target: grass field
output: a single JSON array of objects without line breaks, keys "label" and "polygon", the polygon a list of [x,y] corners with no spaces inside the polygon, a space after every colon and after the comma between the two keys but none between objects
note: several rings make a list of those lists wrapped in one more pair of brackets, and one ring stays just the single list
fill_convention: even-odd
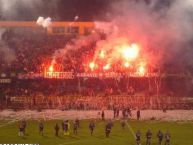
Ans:
[{"label": "grass field", "polygon": [[[45,121],[45,136],[40,136],[38,132],[38,121],[28,121],[27,131],[27,135],[23,138],[18,136],[18,123],[6,124],[2,120],[0,123],[0,144],[3,143],[38,143],[41,145],[135,145],[135,141],[131,130],[127,125],[124,131],[122,128],[121,128],[119,120],[114,122],[114,126],[111,133],[109,138],[105,138],[104,130],[105,122],[101,121],[96,121],[96,126],[93,137],[89,135],[88,125],[89,121],[85,120],[80,122],[80,128],[78,131],[78,135],[63,136],[61,132],[59,137],[54,137],[54,126],[57,121],[61,125],[61,120],[54,120],[50,121]],[[128,123],[134,131],[140,129],[142,136],[142,145],[145,145],[145,132],[150,128],[153,133],[152,145],[157,145],[157,141],[156,134],[159,128],[164,132],[167,130],[169,130],[171,134],[171,145],[193,145],[193,122],[186,122],[188,123],[180,122],[168,122],[146,121],[129,121]]]}]

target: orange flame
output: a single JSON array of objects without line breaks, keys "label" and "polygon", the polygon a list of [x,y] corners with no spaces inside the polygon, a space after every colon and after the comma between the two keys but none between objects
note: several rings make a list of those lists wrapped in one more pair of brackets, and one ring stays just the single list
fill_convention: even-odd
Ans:
[{"label": "orange flame", "polygon": [[127,69],[130,65],[128,62],[125,62],[124,65]]},{"label": "orange flame", "polygon": [[105,64],[107,65],[103,66],[103,70],[109,70],[110,68],[110,64]]},{"label": "orange flame", "polygon": [[138,71],[139,75],[144,76],[146,72],[146,70],[144,66],[139,66]]},{"label": "orange flame", "polygon": [[122,51],[123,57],[127,60],[133,60],[137,58],[139,53],[139,47],[135,44],[131,44],[131,46],[124,46]]},{"label": "orange flame", "polygon": [[104,58],[105,56],[105,51],[103,50],[101,50],[100,55],[99,53],[100,58]]},{"label": "orange flame", "polygon": [[90,62],[89,66],[91,70],[94,70],[95,66],[95,63],[94,62]]},{"label": "orange flame", "polygon": [[54,70],[54,69],[53,65],[51,65],[48,70],[50,71],[48,72],[53,72]]}]

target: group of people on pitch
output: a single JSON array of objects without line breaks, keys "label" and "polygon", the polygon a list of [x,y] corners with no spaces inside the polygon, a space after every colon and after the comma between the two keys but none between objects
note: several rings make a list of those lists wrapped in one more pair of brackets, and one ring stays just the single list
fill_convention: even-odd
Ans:
[{"label": "group of people on pitch", "polygon": [[[161,133],[163,132],[159,130],[157,133],[158,143],[158,145],[161,145],[164,139],[165,139],[165,145],[170,145],[170,137],[171,137],[169,132],[168,131],[164,134],[165,133]],[[146,145],[150,145],[151,143],[151,139],[153,134],[152,133],[149,129],[146,133]],[[136,143],[137,145],[141,145],[141,133],[138,129],[136,133],[135,132]],[[121,119],[121,123],[120,121],[122,129],[124,129],[127,123],[127,121],[123,119],[122,121]]]},{"label": "group of people on pitch", "polygon": [[18,136],[19,135],[20,136],[24,136],[26,134],[26,130],[27,124],[26,120],[22,120],[19,124],[18,128],[19,128]]},{"label": "group of people on pitch", "polygon": [[[59,136],[59,132],[61,127],[63,133],[65,136],[69,136],[70,134],[70,124],[69,120],[65,120],[67,121],[62,121],[61,126],[57,123],[55,124],[54,128],[55,132],[55,136]],[[18,127],[19,131],[18,135],[20,136],[24,136],[25,135],[25,131],[27,126],[27,122],[24,120],[20,122],[19,121],[19,125]],[[77,135],[78,133],[78,129],[80,126],[80,121],[77,119],[73,121],[72,130],[73,128],[73,134]],[[110,121],[106,123],[105,127],[105,131],[106,137],[109,137],[111,130],[111,129],[113,125],[112,121]],[[92,136],[95,128],[96,126],[94,121],[92,119],[89,123],[88,127],[90,131],[90,135]],[[39,128],[39,133],[42,137],[44,134],[44,123],[41,121],[40,121],[38,126]]]},{"label": "group of people on pitch", "polygon": [[[157,134],[158,141],[158,145],[161,145],[165,137],[165,145],[170,145],[170,137],[171,137],[169,132],[168,131],[164,134],[165,133],[161,133],[163,132],[159,130]],[[151,144],[152,134],[152,133],[149,129],[146,133],[146,145],[150,145]],[[141,145],[141,132],[138,130],[135,135],[136,139],[136,143],[137,145]]]},{"label": "group of people on pitch", "polygon": [[[62,121],[61,126],[62,131],[64,135],[65,136],[69,136],[70,134],[70,124],[69,120],[65,120],[67,121]],[[73,121],[73,132],[76,136],[77,135],[79,126],[79,120],[77,119]],[[58,123],[57,122],[54,128],[55,130],[55,136],[59,136],[60,125],[59,127]]]},{"label": "group of people on pitch", "polygon": [[[65,120],[67,121],[62,121],[61,126],[57,123],[55,124],[54,128],[55,132],[55,136],[59,136],[60,126],[62,129],[62,131],[65,136],[69,136],[70,134],[70,124],[69,120]],[[159,130],[157,133],[158,143],[158,145],[161,145],[164,139],[165,139],[165,145],[170,145],[170,137],[171,137],[169,132],[168,131],[164,134],[163,132]],[[19,123],[19,136],[23,136],[25,135],[25,131],[27,126],[27,122],[24,120]],[[106,122],[105,129],[105,136],[108,138],[111,132],[111,130],[113,126],[113,124],[112,120],[110,120]],[[72,125],[73,133],[73,134],[77,135],[78,133],[78,129],[80,126],[80,121],[77,119],[73,121],[73,127]],[[153,135],[151,131],[149,129],[146,133],[146,145],[150,145],[151,143],[152,135]],[[89,123],[88,127],[90,131],[90,135],[92,136],[95,128],[96,126],[94,121],[92,119]],[[136,143],[137,145],[141,145],[141,133],[138,129],[136,133],[135,132]],[[39,123],[39,134],[43,136],[44,134],[44,124],[41,120]],[[128,122],[124,119],[120,121],[122,129],[124,129],[127,123]]]}]

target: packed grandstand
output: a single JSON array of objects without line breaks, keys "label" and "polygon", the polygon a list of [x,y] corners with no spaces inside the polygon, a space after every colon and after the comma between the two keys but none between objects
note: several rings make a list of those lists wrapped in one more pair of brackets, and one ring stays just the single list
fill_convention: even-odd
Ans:
[{"label": "packed grandstand", "polygon": [[179,0],[92,0],[8,0],[0,0],[0,145],[31,143],[39,145],[68,145],[72,144],[87,145],[156,145],[192,145],[193,115],[193,33],[192,29],[193,15],[193,0]]},{"label": "packed grandstand", "polygon": [[[126,70],[115,65],[111,70],[101,70],[96,68],[96,72],[91,69],[89,65],[85,67],[83,63],[94,55],[93,53],[96,43],[93,39],[89,44],[81,45],[85,42],[80,43],[81,47],[75,51],[69,50],[69,54],[59,58],[54,63],[54,70],[50,70],[50,66],[53,62],[53,54],[57,51],[63,48],[70,43],[75,43],[74,38],[79,39],[78,33],[65,34],[50,34],[46,31],[42,32],[35,28],[20,28],[15,27],[11,28],[6,28],[3,32],[1,38],[3,42],[2,46],[8,47],[10,52],[10,58],[4,58],[5,54],[1,53],[0,61],[1,77],[1,108],[27,109],[35,109],[39,108],[43,109],[58,108],[65,110],[69,109],[92,110],[110,109],[117,108],[121,109],[126,108],[130,108],[134,109],[138,108],[145,109],[192,109],[193,105],[189,98],[192,92],[191,83],[190,75],[180,72],[172,67],[165,67],[166,71],[162,74],[155,68],[148,67],[148,72],[141,75],[139,74],[134,74],[135,69],[130,69]],[[105,34],[99,31],[96,31],[97,35],[101,39],[105,39]],[[57,75],[57,73],[65,74],[63,75]]]}]

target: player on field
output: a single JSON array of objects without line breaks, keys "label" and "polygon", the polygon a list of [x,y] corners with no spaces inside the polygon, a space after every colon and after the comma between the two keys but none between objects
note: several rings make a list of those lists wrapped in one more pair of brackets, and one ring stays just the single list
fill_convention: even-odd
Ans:
[{"label": "player on field", "polygon": [[78,131],[78,124],[76,120],[74,121],[73,122],[73,134],[77,135]]},{"label": "player on field", "polygon": [[70,135],[70,124],[68,120],[66,120],[64,124],[64,135],[70,136],[68,135]]},{"label": "player on field", "polygon": [[170,145],[170,139],[171,137],[169,131],[167,131],[165,135],[165,145]]},{"label": "player on field", "polygon": [[157,134],[158,141],[158,145],[161,145],[162,143],[163,137],[164,137],[163,133],[159,130]]},{"label": "player on field", "polygon": [[141,114],[141,112],[138,108],[137,113],[137,120],[140,120]]},{"label": "player on field", "polygon": [[103,109],[101,114],[102,120],[105,120],[105,114]]},{"label": "player on field", "polygon": [[123,119],[122,121],[121,119],[121,126],[124,131],[126,123],[126,120]]},{"label": "player on field", "polygon": [[113,128],[113,123],[110,121],[106,124],[105,129],[105,133],[107,138],[108,138],[111,132],[112,126]]},{"label": "player on field", "polygon": [[94,121],[91,121],[89,124],[89,128],[91,136],[93,135],[93,130],[94,132],[95,125]]},{"label": "player on field", "polygon": [[26,120],[24,120],[22,121],[23,129],[23,134],[26,135],[26,130],[27,124]]},{"label": "player on field", "polygon": [[62,121],[61,126],[63,134],[64,134],[65,126],[65,121]]},{"label": "player on field", "polygon": [[146,133],[146,137],[147,141],[146,139],[146,145],[150,145],[151,143],[152,133],[149,129]]},{"label": "player on field", "polygon": [[19,131],[18,136],[24,136],[24,128],[22,122],[20,122],[18,127]]},{"label": "player on field", "polygon": [[54,128],[55,130],[55,136],[59,136],[59,132],[60,128],[57,122]]},{"label": "player on field", "polygon": [[39,133],[42,137],[44,133],[44,125],[42,121],[40,121],[39,124]]},{"label": "player on field", "polygon": [[138,129],[135,135],[136,135],[136,143],[137,145],[141,145],[141,133]]},{"label": "player on field", "polygon": [[80,126],[80,121],[81,120],[77,119],[74,121],[77,123],[78,129]]}]

